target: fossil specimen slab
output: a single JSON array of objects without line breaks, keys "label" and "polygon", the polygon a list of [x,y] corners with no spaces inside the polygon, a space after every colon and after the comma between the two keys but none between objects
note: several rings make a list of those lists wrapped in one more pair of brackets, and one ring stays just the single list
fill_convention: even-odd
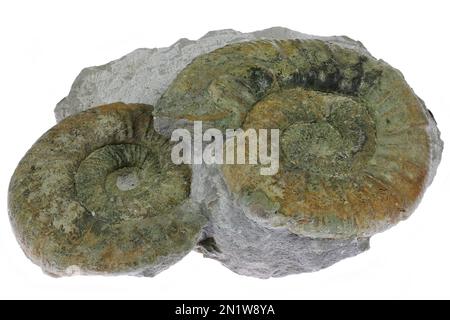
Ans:
[{"label": "fossil specimen slab", "polygon": [[9,213],[18,239],[27,256],[42,267],[43,271],[56,276],[76,274],[123,274],[152,276],[179,260],[192,249],[197,242],[206,221],[189,199],[190,193],[191,171],[187,166],[175,166],[170,160],[171,147],[169,141],[153,130],[152,107],[145,105],[127,105],[119,103],[91,109],[65,119],[42,136],[27,153],[19,164],[11,180],[9,191]]},{"label": "fossil specimen slab", "polygon": [[[171,130],[195,119],[218,128],[278,128],[282,130],[280,140],[282,153],[280,170],[276,176],[260,176],[258,166],[215,166],[193,165],[191,198],[208,211],[210,223],[204,230],[198,249],[238,273],[263,278],[318,270],[368,249],[370,236],[391,226],[410,215],[434,176],[443,149],[434,118],[405,82],[400,72],[381,61],[374,59],[360,43],[345,37],[320,37],[307,35],[282,28],[273,28],[246,34],[231,30],[213,31],[196,41],[182,39],[169,48],[155,49],[140,49],[106,65],[84,69],[75,81],[69,94],[55,109],[57,120],[98,105],[116,101],[156,104],[155,128],[168,136]],[[118,184],[126,189],[135,179],[132,174],[125,174]],[[279,41],[295,38],[302,41]]]}]

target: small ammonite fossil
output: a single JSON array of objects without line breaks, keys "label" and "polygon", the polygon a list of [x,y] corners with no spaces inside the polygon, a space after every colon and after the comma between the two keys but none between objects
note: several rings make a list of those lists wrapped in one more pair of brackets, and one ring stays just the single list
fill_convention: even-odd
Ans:
[{"label": "small ammonite fossil", "polygon": [[65,119],[42,136],[27,153],[19,164],[11,180],[9,191],[9,213],[18,239],[27,256],[42,267],[45,272],[58,276],[78,272],[82,274],[126,274],[151,276],[173,264],[190,251],[196,243],[205,222],[204,218],[189,200],[190,192],[191,170],[186,166],[174,166],[170,160],[171,145],[167,139],[159,135],[153,130],[152,107],[147,105],[128,105],[117,103],[91,109]]},{"label": "small ammonite fossil", "polygon": [[[275,244],[288,238],[272,236],[279,230],[286,230],[303,239],[336,239],[358,241],[390,227],[411,214],[434,176],[442,150],[442,143],[433,117],[405,81],[401,73],[384,62],[364,53],[319,40],[282,40],[278,41],[257,41],[230,45],[197,58],[181,72],[156,105],[155,115],[178,120],[202,121],[209,126],[224,129],[232,128],[255,129],[280,129],[280,168],[277,174],[270,176],[261,175],[259,165],[222,165],[217,170],[218,178],[210,179],[211,172],[196,174],[208,183],[215,180],[217,187],[231,200],[215,207],[215,195],[209,197],[213,220],[210,237],[215,240],[218,251],[209,255],[217,257],[237,272],[264,277],[318,269],[324,266],[322,262],[303,265],[302,258],[290,253],[275,254],[266,240],[271,235]],[[229,222],[223,208],[227,206],[234,212],[234,218],[256,230],[247,244],[240,243],[241,248],[251,248],[249,258],[237,252],[238,244],[229,245],[230,239],[238,238],[242,232],[219,224]],[[312,257],[316,243],[304,251],[303,257]],[[286,264],[274,266],[275,259],[284,260]],[[264,257],[270,252],[270,261]],[[207,196],[198,196],[207,200]]]}]

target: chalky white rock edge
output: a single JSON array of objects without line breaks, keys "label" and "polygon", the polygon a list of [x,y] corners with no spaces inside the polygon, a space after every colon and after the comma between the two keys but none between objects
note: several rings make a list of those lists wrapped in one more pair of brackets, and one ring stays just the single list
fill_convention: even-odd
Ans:
[{"label": "chalky white rock edge", "polygon": [[[357,255],[369,248],[369,238],[335,239],[313,239],[297,235],[284,228],[272,228],[261,224],[248,217],[236,196],[228,190],[220,171],[215,166],[193,165],[192,200],[202,204],[205,212],[210,217],[210,224],[205,228],[203,238],[208,245],[197,247],[205,256],[219,260],[225,266],[239,274],[261,278],[276,277],[297,273],[316,271],[329,266],[345,258]],[[309,35],[279,27],[247,33],[230,30],[211,31],[197,41],[181,39],[168,48],[139,49],[119,59],[102,66],[85,68],[76,79],[68,96],[59,103],[55,110],[57,121],[71,115],[95,106],[120,101],[127,103],[141,103],[154,105],[176,77],[194,58],[229,44],[262,39],[272,40],[293,39],[318,39],[356,50],[365,55],[371,56],[361,43],[344,36],[324,37]],[[433,150],[430,162],[430,172],[427,184],[431,183],[439,163],[443,145],[435,122],[424,105],[424,110],[429,118],[430,142]],[[181,123],[162,118],[155,120],[155,127],[161,134],[170,135],[172,129]]]}]

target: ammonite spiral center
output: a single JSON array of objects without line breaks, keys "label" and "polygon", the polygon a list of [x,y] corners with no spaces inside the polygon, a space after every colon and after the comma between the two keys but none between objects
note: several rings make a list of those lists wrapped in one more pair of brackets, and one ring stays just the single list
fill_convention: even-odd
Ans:
[{"label": "ammonite spiral center", "polygon": [[338,163],[345,158],[342,151],[342,147],[344,143],[342,138],[338,131],[327,122],[322,122],[318,123],[296,123],[285,130],[282,136],[282,149],[287,160],[287,166],[291,167],[300,168],[314,172],[320,172],[321,162],[323,167],[326,163]]},{"label": "ammonite spiral center", "polygon": [[[147,147],[136,144],[119,144],[115,145],[108,145],[92,152],[81,164],[75,176],[77,195],[80,201],[89,211],[98,216],[104,216],[110,219],[112,215],[117,215],[118,220],[125,217],[150,216],[158,214],[163,211],[164,207],[177,205],[185,199],[187,191],[180,188],[179,192],[175,192],[169,198],[155,197],[155,192],[170,181],[178,177],[168,176],[161,170],[165,163],[160,163],[158,155]],[[157,196],[163,194],[156,192]],[[157,201],[149,201],[150,198]]]},{"label": "ammonite spiral center", "polygon": [[140,183],[139,175],[138,170],[140,168],[132,167],[126,167],[116,171],[116,172],[110,175],[114,177],[116,181],[116,185],[119,190],[123,191],[127,191],[135,189]]},{"label": "ammonite spiral center", "polygon": [[[255,126],[259,127],[272,126],[276,123],[281,130],[280,140],[282,161],[287,170],[300,170],[314,175],[338,177],[346,176],[365,164],[373,153],[375,140],[375,124],[364,103],[355,98],[337,94],[330,94],[299,88],[274,92],[254,106],[246,122],[247,127]],[[263,118],[262,115],[271,113],[271,118]],[[266,119],[264,124],[261,123],[261,119]]]}]

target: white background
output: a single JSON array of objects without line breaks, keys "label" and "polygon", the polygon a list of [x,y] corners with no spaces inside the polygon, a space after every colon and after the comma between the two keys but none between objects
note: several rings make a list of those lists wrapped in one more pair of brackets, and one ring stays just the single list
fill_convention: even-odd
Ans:
[{"label": "white background", "polygon": [[274,26],[282,26],[306,33],[320,35],[345,35],[361,41],[375,57],[383,59],[402,71],[410,84],[436,116],[444,141],[450,142],[450,88],[449,1],[281,1],[231,1],[111,1],[16,1],[0,1],[0,110],[1,114],[0,219],[0,298],[127,298],[164,299],[233,298],[237,299],[372,298],[450,298],[450,174],[449,147],[445,151],[437,176],[418,209],[409,220],[386,232],[373,237],[371,250],[354,258],[348,259],[318,273],[295,275],[279,279],[261,280],[236,275],[213,260],[205,259],[198,253],[192,253],[179,263],[154,278],[112,277],[81,277],[54,279],[45,275],[25,257],[16,242],[8,220],[6,199],[9,180],[17,163],[37,138],[55,124],[53,109],[57,102],[67,94],[74,79],[83,67],[106,63],[140,47],[155,47],[168,46],[182,37],[197,39],[210,30],[228,28],[247,32]]}]

